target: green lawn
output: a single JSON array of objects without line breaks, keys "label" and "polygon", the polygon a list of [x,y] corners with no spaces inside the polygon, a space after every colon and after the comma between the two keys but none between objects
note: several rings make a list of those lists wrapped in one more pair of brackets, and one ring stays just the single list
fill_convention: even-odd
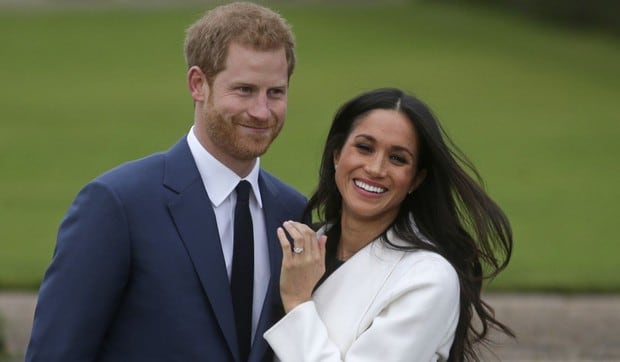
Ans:
[{"label": "green lawn", "polygon": [[[488,10],[445,5],[414,4],[358,7],[279,7],[294,26],[298,43],[298,66],[292,80],[288,118],[285,130],[262,161],[264,166],[308,195],[314,187],[322,144],[332,115],[342,102],[362,91],[381,86],[398,86],[417,94],[431,105],[453,139],[477,165],[489,190],[512,219],[515,237],[514,258],[508,270],[490,286],[499,290],[620,291],[620,240],[614,226],[619,213],[614,208],[620,200],[620,168],[614,160],[620,155],[620,129],[617,103],[620,98],[620,50],[617,39],[552,27]],[[182,44],[185,28],[202,13],[203,9],[102,10],[94,11],[24,11],[0,10],[0,230],[0,288],[37,288],[53,251],[57,226],[76,193],[85,182],[121,162],[165,149],[186,133],[192,122],[192,104],[186,88]]]}]

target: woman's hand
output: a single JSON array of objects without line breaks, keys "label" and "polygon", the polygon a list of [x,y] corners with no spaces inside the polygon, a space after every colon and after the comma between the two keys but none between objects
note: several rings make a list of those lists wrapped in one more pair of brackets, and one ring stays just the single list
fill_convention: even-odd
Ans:
[{"label": "woman's hand", "polygon": [[[310,300],[313,289],[325,272],[325,247],[327,236],[324,235],[318,238],[315,232],[311,228],[304,224],[292,221],[285,221],[283,227],[277,228],[277,233],[283,252],[283,256],[280,280],[280,292],[285,312],[287,313],[298,305]],[[292,246],[283,229],[287,229],[286,230],[293,240]]]}]

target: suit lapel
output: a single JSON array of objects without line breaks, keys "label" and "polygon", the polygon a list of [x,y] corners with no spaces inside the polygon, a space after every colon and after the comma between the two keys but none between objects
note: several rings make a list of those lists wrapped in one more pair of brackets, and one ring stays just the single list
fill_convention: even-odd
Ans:
[{"label": "suit lapel", "polygon": [[164,180],[164,185],[176,193],[170,198],[168,208],[202,285],[213,309],[214,314],[231,351],[238,361],[238,350],[229,283],[222,251],[215,215],[185,138],[171,149],[166,156],[166,162]]},{"label": "suit lapel", "polygon": [[285,220],[286,215],[278,201],[278,190],[270,181],[265,178],[261,171],[259,178],[259,184],[263,205],[263,210],[265,218],[265,223],[270,264],[270,279],[258,324],[249,359],[251,361],[259,361],[265,354],[268,348],[267,344],[263,337],[263,333],[271,326],[278,317],[278,313],[281,306],[279,292],[279,281],[282,253],[276,232],[277,227],[281,225]]}]

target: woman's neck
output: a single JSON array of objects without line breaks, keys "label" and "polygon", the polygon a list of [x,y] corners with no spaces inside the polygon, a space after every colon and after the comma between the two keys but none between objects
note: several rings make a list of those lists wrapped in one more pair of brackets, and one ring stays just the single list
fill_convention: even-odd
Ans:
[{"label": "woman's neck", "polygon": [[337,251],[337,258],[344,261],[348,259],[357,252],[373,241],[388,228],[388,226],[392,223],[393,219],[385,220],[364,220],[348,217],[343,213],[341,220],[341,233]]}]

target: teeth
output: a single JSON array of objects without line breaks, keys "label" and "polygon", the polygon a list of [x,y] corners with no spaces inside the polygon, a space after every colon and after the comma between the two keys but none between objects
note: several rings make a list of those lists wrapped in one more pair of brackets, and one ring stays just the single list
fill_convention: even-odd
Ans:
[{"label": "teeth", "polygon": [[372,186],[358,180],[354,180],[355,185],[365,190],[366,191],[379,194],[380,193],[382,193],[386,191],[386,189],[380,187]]}]

